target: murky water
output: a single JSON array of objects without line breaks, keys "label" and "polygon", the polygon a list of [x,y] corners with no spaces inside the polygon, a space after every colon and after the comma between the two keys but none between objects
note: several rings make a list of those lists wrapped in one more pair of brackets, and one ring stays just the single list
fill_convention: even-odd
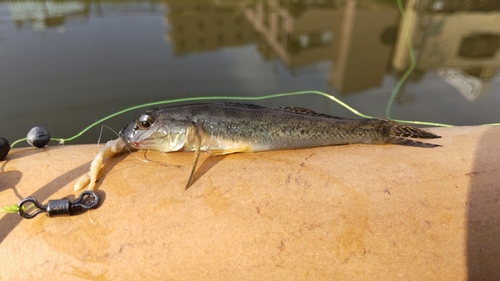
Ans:
[{"label": "murky water", "polygon": [[[0,135],[12,141],[24,137],[32,126],[41,125],[49,129],[53,137],[67,138],[74,135],[92,123],[110,114],[135,105],[162,100],[206,96],[257,96],[288,92],[315,90],[333,95],[365,114],[399,119],[470,125],[500,122],[498,111],[500,104],[500,5],[495,1],[428,1],[411,0],[407,3],[406,17],[402,18],[396,1],[287,1],[177,1],[0,1]],[[272,99],[253,102],[264,105],[285,105],[305,107],[328,114],[347,117],[356,116],[332,101],[318,95],[308,95]],[[118,131],[144,110],[138,109],[103,122]],[[97,143],[100,127],[96,127],[71,143]],[[412,71],[398,89],[398,84],[411,66]],[[103,140],[114,138],[108,131]]]}]

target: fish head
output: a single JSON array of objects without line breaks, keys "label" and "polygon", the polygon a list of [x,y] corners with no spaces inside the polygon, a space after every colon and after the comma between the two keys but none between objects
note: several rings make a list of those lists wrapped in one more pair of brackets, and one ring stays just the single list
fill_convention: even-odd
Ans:
[{"label": "fish head", "polygon": [[120,131],[119,135],[125,142],[129,148],[140,149],[156,150],[164,152],[177,151],[183,148],[187,140],[187,136],[193,123],[186,122],[186,120],[179,120],[172,117],[166,117],[159,114],[157,109],[151,109],[142,114],[135,120]]}]

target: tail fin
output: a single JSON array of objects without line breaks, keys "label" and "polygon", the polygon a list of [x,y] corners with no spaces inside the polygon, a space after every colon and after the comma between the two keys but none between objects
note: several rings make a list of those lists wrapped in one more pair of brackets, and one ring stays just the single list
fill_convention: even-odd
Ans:
[{"label": "tail fin", "polygon": [[436,135],[418,128],[411,126],[406,125],[393,121],[385,120],[390,124],[390,130],[389,137],[387,141],[389,143],[402,145],[409,146],[431,148],[441,146],[435,144],[427,143],[406,139],[407,138],[413,138],[428,139],[441,138],[441,136]]},{"label": "tail fin", "polygon": [[431,133],[418,128],[406,125],[392,121],[389,121],[391,128],[390,135],[395,136],[413,138],[431,139],[436,138],[442,138],[439,136]]}]

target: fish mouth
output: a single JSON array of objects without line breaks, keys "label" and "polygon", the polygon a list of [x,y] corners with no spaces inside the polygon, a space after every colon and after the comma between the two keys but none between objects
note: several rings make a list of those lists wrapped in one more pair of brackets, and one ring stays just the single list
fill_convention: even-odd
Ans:
[{"label": "fish mouth", "polygon": [[141,149],[141,146],[142,142],[129,142],[131,143],[131,147],[135,148],[136,149]]},{"label": "fish mouth", "polygon": [[134,149],[141,149],[143,141],[134,141],[133,142],[132,137],[134,130],[131,130],[130,126],[126,126],[119,132],[119,136],[125,143],[127,147]]},{"label": "fish mouth", "polygon": [[136,148],[138,143],[137,142],[133,142],[127,133],[127,132],[131,130],[129,130],[129,126],[126,126],[118,133],[119,137],[126,143],[127,147]]}]

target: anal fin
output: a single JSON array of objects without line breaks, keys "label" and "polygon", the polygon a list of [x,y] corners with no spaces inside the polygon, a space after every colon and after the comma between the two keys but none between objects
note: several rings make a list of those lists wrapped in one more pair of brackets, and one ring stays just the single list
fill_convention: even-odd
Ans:
[{"label": "anal fin", "polygon": [[409,139],[404,138],[400,137],[396,137],[392,136],[389,140],[388,143],[400,145],[417,147],[428,148],[432,148],[442,146],[440,145],[430,143],[426,143]]}]

